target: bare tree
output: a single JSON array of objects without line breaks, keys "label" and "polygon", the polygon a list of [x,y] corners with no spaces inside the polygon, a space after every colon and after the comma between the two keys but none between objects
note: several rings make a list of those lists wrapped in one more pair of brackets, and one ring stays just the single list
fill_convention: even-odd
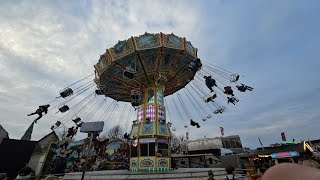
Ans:
[{"label": "bare tree", "polygon": [[64,127],[59,130],[57,130],[55,131],[60,141],[68,140],[71,141],[69,140],[73,141],[74,139],[74,137],[70,138],[68,138],[66,137],[68,133],[68,129],[70,128],[68,128],[64,126]]},{"label": "bare tree", "polygon": [[171,133],[171,149],[173,153],[179,153],[179,152],[181,141],[175,134]]},{"label": "bare tree", "polygon": [[107,132],[107,137],[111,139],[117,138],[119,139],[123,139],[123,129],[119,126],[121,125],[116,125]]},{"label": "bare tree", "polygon": [[68,128],[67,127],[63,127],[59,130],[56,130],[56,133],[60,141],[61,140],[62,141],[68,139],[66,137],[68,133]]},{"label": "bare tree", "polygon": [[185,138],[184,134],[180,134],[178,137],[182,143],[185,139]]}]

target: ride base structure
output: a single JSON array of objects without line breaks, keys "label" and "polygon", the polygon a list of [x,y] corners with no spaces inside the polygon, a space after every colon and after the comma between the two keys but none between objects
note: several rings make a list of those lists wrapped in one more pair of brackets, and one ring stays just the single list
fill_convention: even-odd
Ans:
[{"label": "ride base structure", "polygon": [[153,86],[145,89],[141,105],[137,107],[137,121],[133,122],[132,129],[130,135],[130,140],[129,144],[130,148],[130,169],[133,170],[163,170],[167,170],[171,168],[170,147],[170,128],[165,120],[165,111],[164,100],[163,96],[164,86]]}]

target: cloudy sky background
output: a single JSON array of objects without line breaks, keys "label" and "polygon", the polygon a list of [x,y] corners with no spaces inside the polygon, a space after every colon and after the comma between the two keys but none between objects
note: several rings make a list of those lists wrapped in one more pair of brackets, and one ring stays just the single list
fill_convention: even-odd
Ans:
[{"label": "cloudy sky background", "polygon": [[[0,123],[9,133],[10,138],[20,138],[34,119],[25,115],[34,111],[38,105],[46,103],[56,96],[63,87],[94,72],[93,66],[104,51],[121,40],[147,32],[155,32],[174,33],[179,36],[185,36],[199,50],[198,55],[203,61],[210,62],[245,76],[241,81],[255,87],[255,91],[239,95],[241,102],[235,106],[228,106],[227,112],[210,120],[206,121],[200,129],[190,128],[192,139],[220,136],[219,126],[224,126],[226,135],[239,134],[245,147],[259,147],[258,136],[265,145],[281,141],[280,132],[285,131],[288,139],[319,139],[319,133],[320,79],[319,63],[320,43],[320,26],[318,22],[320,15],[320,2],[311,0],[307,2],[297,1],[209,1],[94,1],[13,1],[0,1]],[[50,132],[50,126],[63,116],[52,111],[35,125],[32,139],[37,140]],[[121,115],[123,104],[120,104],[115,119]],[[173,124],[184,124],[186,120],[175,119]],[[186,132],[183,127],[177,127],[177,134]],[[108,122],[107,128],[118,123],[116,120]]]}]

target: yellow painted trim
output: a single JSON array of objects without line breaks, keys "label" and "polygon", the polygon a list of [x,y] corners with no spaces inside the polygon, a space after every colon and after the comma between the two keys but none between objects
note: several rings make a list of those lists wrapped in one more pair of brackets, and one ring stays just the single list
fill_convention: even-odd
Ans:
[{"label": "yellow painted trim", "polygon": [[139,169],[143,169],[146,170],[151,167],[141,168],[140,165],[140,161],[147,159],[149,159],[153,161],[154,163],[153,168],[156,168],[156,163],[157,165],[156,161],[156,157],[154,156],[143,156],[139,157]]},{"label": "yellow painted trim", "polygon": [[183,44],[182,50],[186,50],[185,44],[186,42],[186,40],[184,36],[182,39],[182,46]]},{"label": "yellow painted trim", "polygon": [[116,61],[115,60],[112,53],[110,49],[107,49],[107,53],[108,52],[110,56],[112,61]]},{"label": "yellow painted trim", "polygon": [[195,50],[195,57],[198,57],[198,48],[194,48]]},{"label": "yellow painted trim", "polygon": [[98,69],[97,65],[94,65],[94,67],[97,72],[100,78],[101,74],[99,68]]},{"label": "yellow painted trim", "polygon": [[132,36],[131,38],[133,39],[134,47],[135,51],[138,51],[137,42],[136,44],[136,39]]},{"label": "yellow painted trim", "polygon": [[164,41],[163,37],[163,33],[161,32],[159,33],[160,39],[160,43],[161,47],[164,47],[164,42],[162,41]]}]

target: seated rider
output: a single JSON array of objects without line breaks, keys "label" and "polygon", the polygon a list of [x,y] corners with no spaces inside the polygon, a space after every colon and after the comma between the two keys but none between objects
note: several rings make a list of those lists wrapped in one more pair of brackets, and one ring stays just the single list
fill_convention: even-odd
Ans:
[{"label": "seated rider", "polygon": [[68,139],[70,136],[71,140],[76,133],[78,129],[78,127],[76,128],[72,127],[68,129],[68,132],[66,136]]},{"label": "seated rider", "polygon": [[200,127],[199,123],[196,122],[191,119],[190,124],[192,126],[196,126],[197,128],[201,128]]},{"label": "seated rider", "polygon": [[125,133],[123,137],[125,137],[123,138],[128,140],[129,138],[129,134]]},{"label": "seated rider", "polygon": [[217,96],[216,94],[215,94],[211,96],[206,99],[205,102],[207,103],[214,100]]},{"label": "seated rider", "polygon": [[202,66],[202,64],[199,58],[193,60],[189,63],[189,67],[191,71],[198,71]]},{"label": "seated rider", "polygon": [[254,89],[252,87],[245,85],[241,83],[241,86],[236,86],[239,91],[244,92],[247,90],[251,91]]},{"label": "seated rider", "polygon": [[224,93],[228,95],[234,96],[232,88],[230,86],[226,86],[225,88],[224,86]]},{"label": "seated rider", "polygon": [[216,84],[216,82],[214,78],[213,80],[211,76],[204,76],[205,82],[207,87],[209,88],[212,93],[213,91],[212,87],[214,86],[218,86]]},{"label": "seated rider", "polygon": [[48,108],[51,106],[48,104],[46,105],[39,106],[39,107],[36,111],[36,112],[29,114],[27,115],[29,116],[37,114],[40,116],[36,119],[35,118],[35,122],[36,124],[38,119],[39,120],[42,116],[43,111],[46,115],[48,111]]},{"label": "seated rider", "polygon": [[225,109],[225,107],[223,106],[221,107],[217,108],[219,109],[214,110],[213,114],[214,112],[214,114],[223,113]]},{"label": "seated rider", "polygon": [[239,100],[237,98],[233,97],[229,98],[231,97],[227,97],[228,99],[228,104],[231,103],[235,105],[235,102],[236,104]]}]

